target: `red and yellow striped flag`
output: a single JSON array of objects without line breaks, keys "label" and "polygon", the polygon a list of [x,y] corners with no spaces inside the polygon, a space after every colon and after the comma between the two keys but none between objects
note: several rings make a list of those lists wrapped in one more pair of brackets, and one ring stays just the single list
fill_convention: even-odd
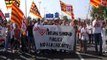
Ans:
[{"label": "red and yellow striped flag", "polygon": [[60,0],[61,10],[62,11],[67,14],[70,15],[73,20],[75,19],[74,16],[73,9],[72,5],[65,4],[65,3]]},{"label": "red and yellow striped flag", "polygon": [[20,0],[5,0],[5,1],[7,8],[11,8],[13,1],[19,8],[20,4]]},{"label": "red and yellow striped flag", "polygon": [[107,0],[102,0],[101,3],[101,5],[106,6],[107,6]]},{"label": "red and yellow striped flag", "polygon": [[21,28],[22,24],[22,21],[24,17],[24,14],[23,13],[15,3],[13,3],[12,6],[11,19],[12,22],[16,24]]},{"label": "red and yellow striped flag", "polygon": [[42,18],[38,9],[35,3],[33,1],[30,9],[30,13],[33,14],[33,15],[39,17],[37,18]]},{"label": "red and yellow striped flag", "polygon": [[6,18],[2,11],[0,9],[0,17],[3,19],[1,20],[6,20]]},{"label": "red and yellow striped flag", "polygon": [[90,4],[97,8],[98,8],[101,3],[101,0],[90,0]]},{"label": "red and yellow striped flag", "polygon": [[66,4],[60,0],[61,10],[62,11],[68,15],[72,16],[71,15],[72,10],[73,10],[71,5]]}]

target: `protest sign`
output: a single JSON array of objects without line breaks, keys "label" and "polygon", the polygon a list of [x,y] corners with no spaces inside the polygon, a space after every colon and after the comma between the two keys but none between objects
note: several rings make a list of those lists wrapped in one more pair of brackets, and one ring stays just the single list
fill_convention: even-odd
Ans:
[{"label": "protest sign", "polygon": [[67,50],[71,50],[69,51],[73,50],[74,44],[74,33],[75,35],[74,30],[72,26],[63,26],[49,25],[35,25],[33,29],[33,33],[36,47],[37,51],[39,49],[52,49],[61,50],[59,49]]}]

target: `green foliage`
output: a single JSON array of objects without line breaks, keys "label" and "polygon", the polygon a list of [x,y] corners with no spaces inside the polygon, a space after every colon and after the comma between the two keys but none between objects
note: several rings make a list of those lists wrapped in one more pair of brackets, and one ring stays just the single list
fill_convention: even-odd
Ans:
[{"label": "green foliage", "polygon": [[68,21],[68,17],[67,16],[63,16],[63,19],[67,21]]},{"label": "green foliage", "polygon": [[91,16],[93,20],[97,15],[100,19],[102,19],[104,18],[104,16],[105,13],[104,12],[106,7],[102,6],[99,6],[99,8],[92,7]]},{"label": "green foliage", "polygon": [[107,6],[104,11],[104,17],[107,21]]}]

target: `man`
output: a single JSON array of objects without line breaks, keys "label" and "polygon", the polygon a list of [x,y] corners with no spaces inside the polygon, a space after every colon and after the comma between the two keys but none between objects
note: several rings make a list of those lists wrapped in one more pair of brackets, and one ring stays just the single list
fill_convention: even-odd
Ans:
[{"label": "man", "polygon": [[95,47],[96,53],[99,53],[97,54],[102,55],[102,37],[101,36],[102,26],[101,22],[98,18],[97,16],[94,21],[93,19],[92,26],[93,24],[93,31],[95,42]]},{"label": "man", "polygon": [[88,22],[87,24],[88,34],[89,40],[89,44],[93,43],[93,35],[92,30],[92,26],[91,22]]},{"label": "man", "polygon": [[20,37],[21,39],[21,32],[19,26],[15,24],[14,34],[14,38],[13,47],[13,53],[18,51],[20,47],[21,42]]},{"label": "man", "polygon": [[5,30],[1,22],[0,23],[0,45],[4,43],[2,42],[5,42],[6,38]]},{"label": "man", "polygon": [[34,41],[33,32],[33,28],[34,24],[33,26],[32,22],[30,22],[27,28],[28,37],[29,47],[30,49],[34,48]]}]

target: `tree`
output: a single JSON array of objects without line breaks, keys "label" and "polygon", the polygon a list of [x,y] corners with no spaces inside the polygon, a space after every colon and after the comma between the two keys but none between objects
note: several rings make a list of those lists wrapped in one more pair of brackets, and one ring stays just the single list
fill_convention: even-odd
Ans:
[{"label": "tree", "polygon": [[104,16],[105,7],[100,5],[99,8],[92,7],[91,16],[93,20],[96,16],[100,17],[101,20],[102,18],[103,20]]},{"label": "tree", "polygon": [[67,16],[63,16],[63,19],[67,21],[68,21],[68,17]]}]

